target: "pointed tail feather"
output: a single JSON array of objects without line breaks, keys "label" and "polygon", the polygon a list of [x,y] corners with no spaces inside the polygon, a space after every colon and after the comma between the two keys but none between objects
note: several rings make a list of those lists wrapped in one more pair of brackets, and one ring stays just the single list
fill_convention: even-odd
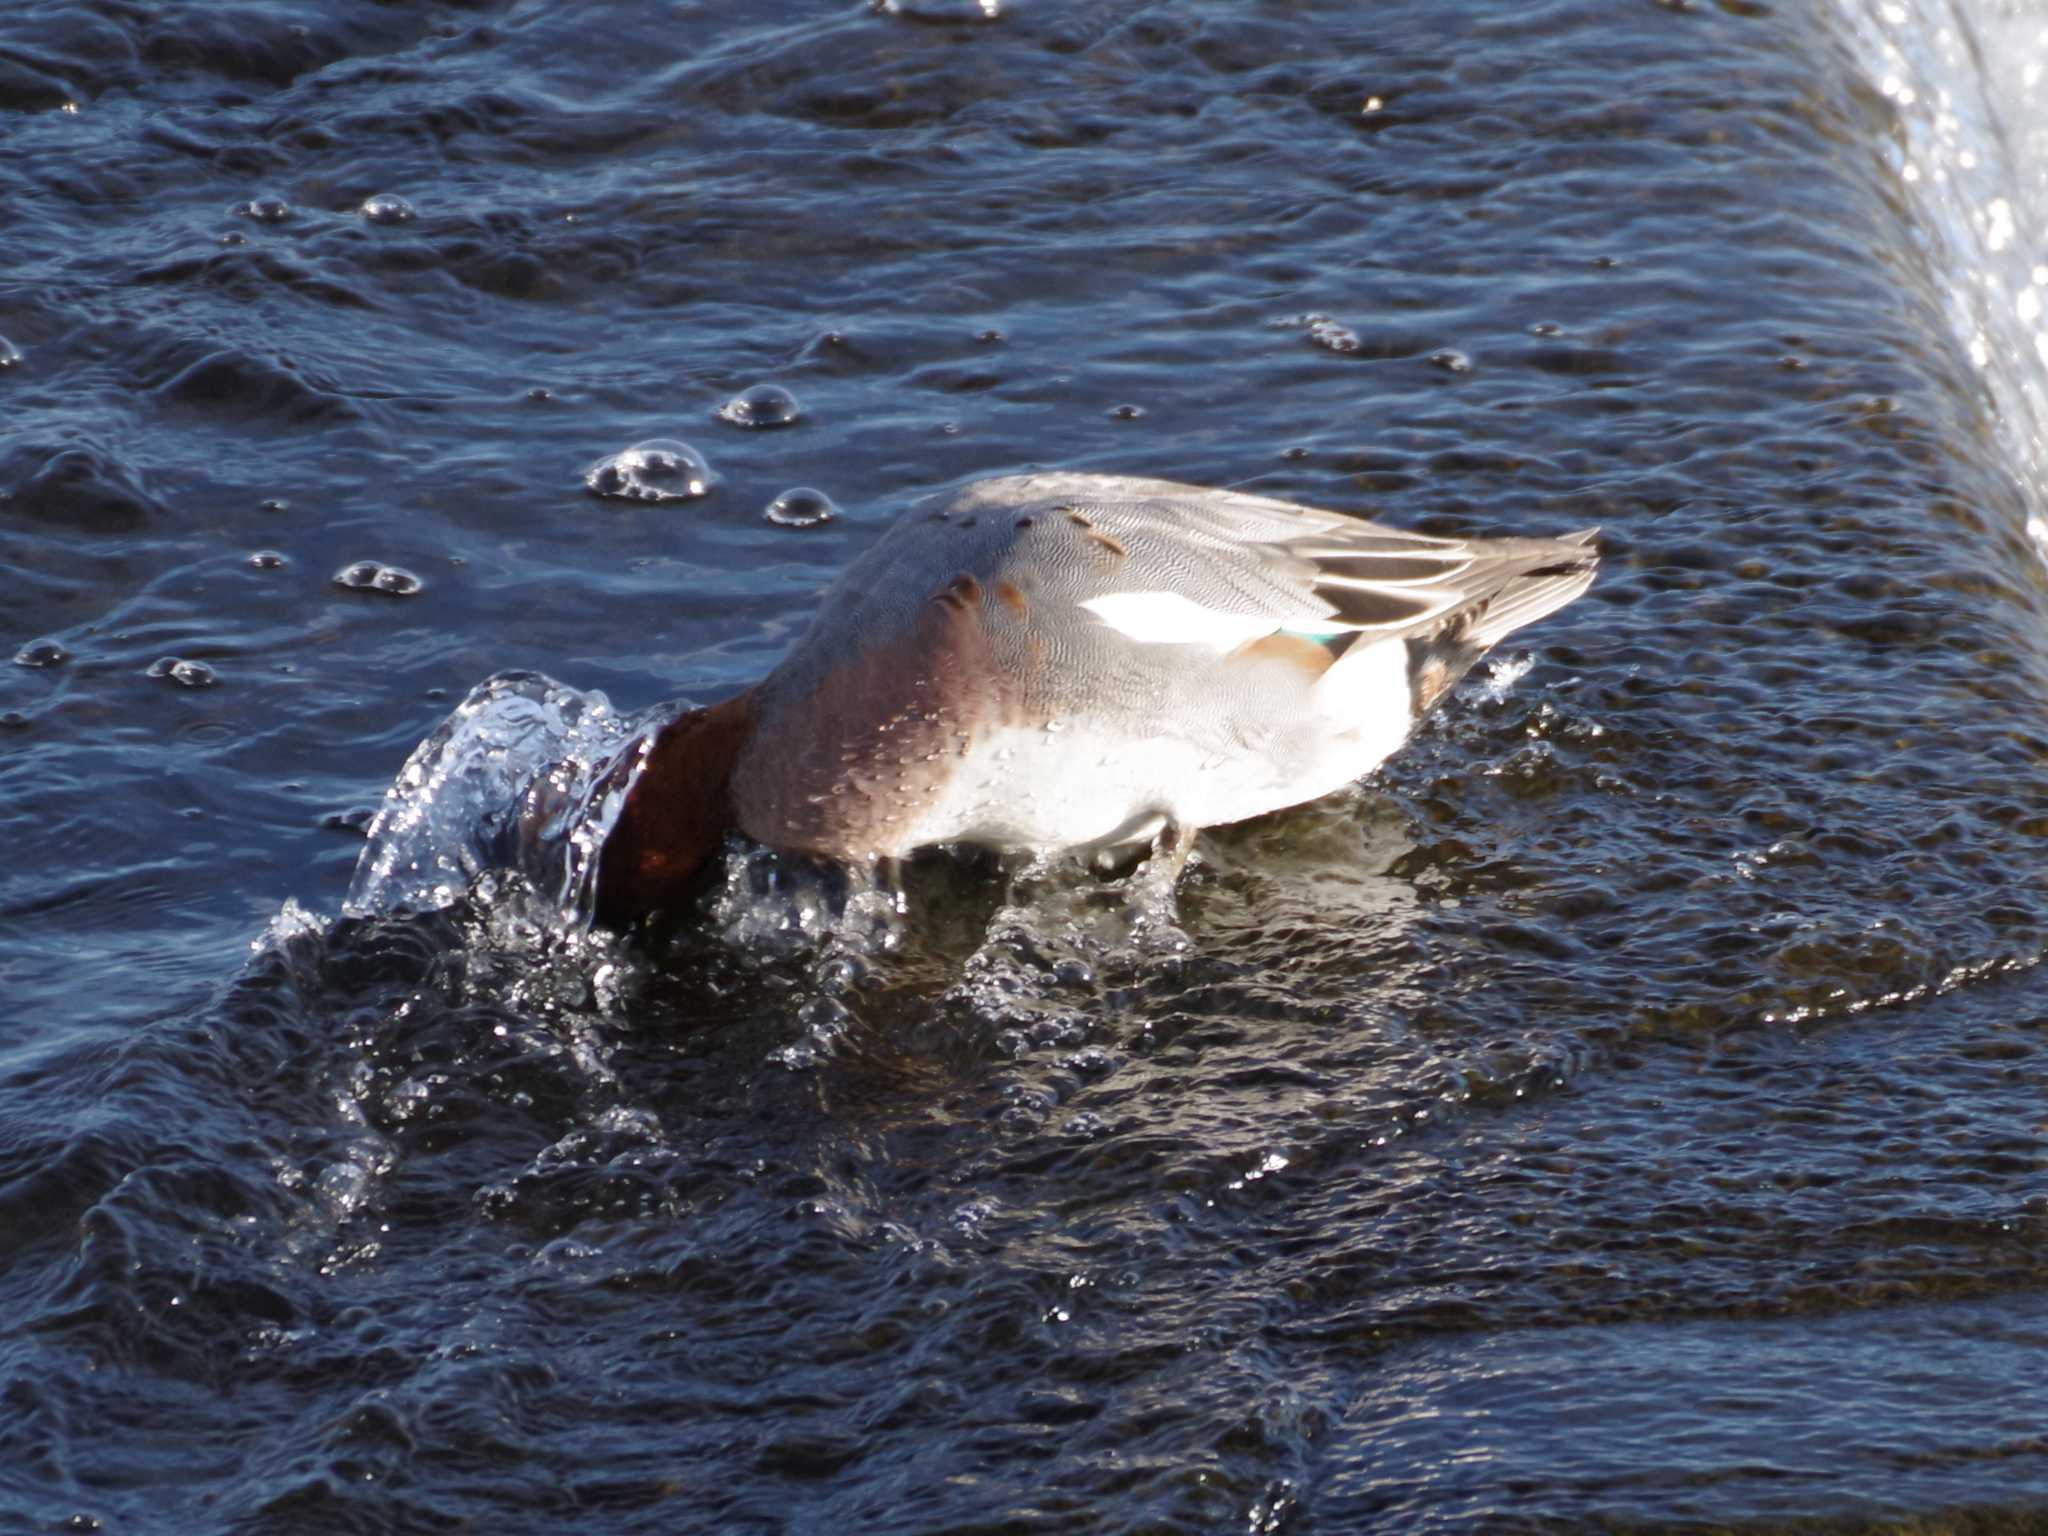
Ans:
[{"label": "pointed tail feather", "polygon": [[1597,572],[1598,556],[1594,542],[1598,529],[1585,529],[1556,540],[1561,558],[1513,576],[1492,598],[1472,613],[1460,640],[1481,652],[1516,631],[1545,617],[1580,597],[1591,585]]}]

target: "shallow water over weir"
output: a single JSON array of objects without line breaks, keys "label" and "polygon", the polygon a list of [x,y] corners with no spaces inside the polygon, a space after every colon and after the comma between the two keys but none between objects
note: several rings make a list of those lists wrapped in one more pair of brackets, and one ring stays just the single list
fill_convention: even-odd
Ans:
[{"label": "shallow water over weir", "polygon": [[[2048,510],[2042,506],[2048,158],[2043,24],[1991,3],[1545,5],[893,0],[885,4],[151,6],[19,0],[0,27],[0,780],[0,1527],[10,1531],[1382,1531],[2048,1529],[2048,1049],[2038,965],[2048,938]],[[1436,532],[1604,532],[1601,581],[1472,676],[1401,757],[1343,796],[1205,836],[1175,911],[1130,910],[1117,872],[928,857],[877,893],[737,849],[702,913],[646,944],[566,923],[606,810],[604,768],[665,700],[716,700],[774,664],[825,582],[916,495],[1045,465],[1241,486]]]}]

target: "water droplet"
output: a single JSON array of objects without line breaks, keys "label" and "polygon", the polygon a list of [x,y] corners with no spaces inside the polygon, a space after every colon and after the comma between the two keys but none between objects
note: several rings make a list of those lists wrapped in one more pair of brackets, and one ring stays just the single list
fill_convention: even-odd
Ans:
[{"label": "water droplet", "polygon": [[262,223],[279,224],[289,220],[295,211],[284,199],[271,195],[262,195],[239,205],[233,211],[241,216]]},{"label": "water droplet", "polygon": [[1124,420],[1133,420],[1141,418],[1147,414],[1145,408],[1139,405],[1126,403],[1112,407],[1108,413],[1113,419]]},{"label": "water droplet", "polygon": [[992,327],[981,331],[976,334],[975,341],[985,345],[991,345],[1003,343],[1006,339],[1005,333],[999,329]]},{"label": "water droplet", "polygon": [[1559,323],[1544,321],[1539,321],[1527,326],[1528,334],[1539,337],[1548,338],[1560,336],[1563,332],[1563,328]]},{"label": "water droplet", "polygon": [[248,564],[256,569],[271,570],[283,568],[288,562],[287,557],[279,551],[265,549],[254,552],[248,557]]},{"label": "water droplet", "polygon": [[550,403],[556,399],[554,392],[545,386],[533,386],[526,391],[525,397],[529,402],[538,403]]},{"label": "water droplet", "polygon": [[0,336],[0,373],[19,367],[24,361],[24,355],[19,348],[4,336]]},{"label": "water droplet", "polygon": [[396,596],[411,596],[421,591],[424,585],[420,578],[405,570],[371,561],[359,561],[338,570],[333,579],[335,584],[351,590],[374,591]]},{"label": "water droplet", "polygon": [[394,225],[407,222],[416,217],[416,210],[407,200],[394,194],[380,193],[367,198],[361,205],[360,212],[370,222],[383,225]]},{"label": "water droplet", "polygon": [[795,487],[781,493],[765,509],[764,516],[766,520],[779,526],[795,528],[809,528],[819,526],[838,515],[839,509],[825,493],[810,487]]},{"label": "water droplet", "polygon": [[146,669],[146,676],[155,679],[167,679],[186,688],[201,688],[214,686],[218,682],[217,674],[204,662],[164,656],[153,663]]},{"label": "water droplet", "polygon": [[595,463],[585,472],[585,485],[598,496],[660,504],[706,496],[718,480],[703,456],[687,444],[675,439],[660,438],[641,442]]},{"label": "water droplet", "polygon": [[718,418],[734,425],[751,428],[772,428],[792,425],[799,419],[801,412],[795,396],[788,390],[773,384],[757,384],[726,402],[716,413]]},{"label": "water droplet", "polygon": [[70,653],[59,643],[52,639],[40,639],[24,645],[16,653],[14,659],[18,665],[39,668],[60,665],[70,659]]},{"label": "water droplet", "polygon": [[1468,356],[1457,350],[1447,348],[1431,353],[1427,360],[1434,366],[1449,372],[1462,374],[1471,371],[1472,363]]}]

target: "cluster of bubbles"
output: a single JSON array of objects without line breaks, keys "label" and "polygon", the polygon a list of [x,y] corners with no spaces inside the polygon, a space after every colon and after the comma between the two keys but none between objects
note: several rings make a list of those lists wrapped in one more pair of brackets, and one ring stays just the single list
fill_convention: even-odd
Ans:
[{"label": "cluster of bubbles", "polygon": [[[261,194],[235,205],[230,211],[235,216],[258,223],[276,225],[286,223],[296,216],[297,210],[285,198],[272,194]],[[416,217],[416,210],[406,198],[390,193],[377,193],[368,197],[359,205],[358,212],[368,222],[385,225],[395,225],[408,222]]]},{"label": "cluster of bubbles", "polygon": [[1314,344],[1335,353],[1350,354],[1361,350],[1363,344],[1356,331],[1337,322],[1327,314],[1317,312],[1293,316],[1272,322],[1277,329],[1305,329]]},{"label": "cluster of bubbles", "polygon": [[[1273,328],[1305,331],[1313,345],[1341,355],[1357,354],[1365,350],[1366,343],[1356,330],[1338,322],[1326,313],[1310,312],[1280,318],[1272,322]],[[1431,365],[1448,373],[1461,374],[1470,372],[1473,366],[1471,358],[1465,352],[1446,347],[1430,352],[1425,360]],[[1557,335],[1558,327],[1531,327],[1532,333],[1542,335]]]},{"label": "cluster of bubbles", "polygon": [[[216,685],[219,676],[204,662],[167,655],[151,663],[144,671],[148,678],[166,680],[187,688],[202,688]],[[19,649],[13,659],[17,665],[33,668],[47,668],[61,665],[71,660],[71,653],[58,641],[46,638],[30,642]]]},{"label": "cluster of bubbles", "polygon": [[[708,497],[721,480],[704,455],[692,445],[674,438],[651,438],[594,461],[583,473],[587,490],[603,498],[659,505]],[[760,382],[731,397],[713,413],[716,420],[748,430],[769,430],[796,425],[804,411],[794,393],[779,385]],[[810,486],[793,486],[768,502],[763,519],[778,527],[809,529],[839,517],[840,509],[827,493]]]},{"label": "cluster of bubbles", "polygon": [[421,591],[424,584],[419,577],[400,568],[365,559],[348,565],[335,573],[333,580],[336,585],[350,590],[373,591],[395,596],[411,596]]},{"label": "cluster of bubbles", "polygon": [[218,680],[217,674],[205,662],[166,656],[152,663],[146,670],[145,675],[153,679],[163,679],[188,688],[202,688],[214,686]]}]

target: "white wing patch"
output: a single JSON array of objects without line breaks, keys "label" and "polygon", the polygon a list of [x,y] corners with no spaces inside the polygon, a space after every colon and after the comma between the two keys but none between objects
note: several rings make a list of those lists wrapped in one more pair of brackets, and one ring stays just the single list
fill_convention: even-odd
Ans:
[{"label": "white wing patch", "polygon": [[1166,591],[1113,593],[1081,602],[1081,606],[1130,639],[1145,644],[1197,644],[1223,653],[1276,632],[1281,626],[1273,617],[1208,609],[1178,593]]}]

